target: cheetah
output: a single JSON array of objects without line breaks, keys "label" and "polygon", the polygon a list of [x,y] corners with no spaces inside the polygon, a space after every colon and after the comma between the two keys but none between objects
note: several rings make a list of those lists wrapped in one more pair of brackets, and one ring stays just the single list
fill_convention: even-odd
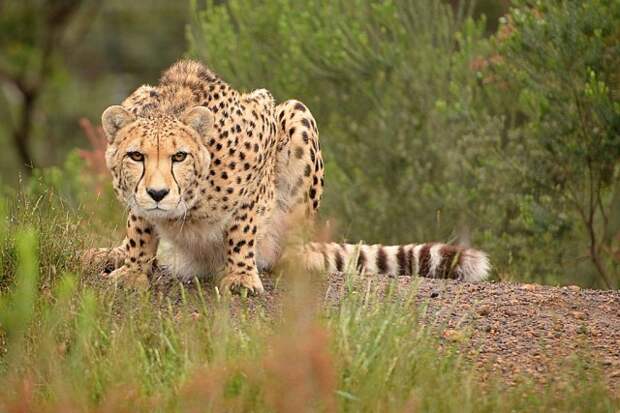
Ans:
[{"label": "cheetah", "polygon": [[[102,126],[107,138],[106,162],[112,176],[114,192],[128,210],[126,236],[119,248],[90,250],[88,260],[104,260],[115,268],[109,275],[111,279],[148,286],[148,277],[156,266],[162,265],[179,278],[184,279],[221,273],[219,290],[237,292],[246,289],[255,295],[264,291],[259,274],[272,268],[283,255],[283,240],[295,217],[301,214],[312,220],[319,207],[324,185],[324,165],[320,148],[317,124],[308,107],[298,100],[289,100],[277,105],[269,91],[261,89],[246,94],[235,90],[212,71],[197,61],[181,60],[165,71],[157,86],[142,85],[119,105],[110,106],[102,114]],[[345,263],[355,261],[358,269],[365,272],[453,278],[474,281],[486,279],[489,269],[488,257],[481,251],[438,243],[414,244],[397,246],[365,245],[311,242],[301,247],[303,264],[308,270],[343,271]]]}]

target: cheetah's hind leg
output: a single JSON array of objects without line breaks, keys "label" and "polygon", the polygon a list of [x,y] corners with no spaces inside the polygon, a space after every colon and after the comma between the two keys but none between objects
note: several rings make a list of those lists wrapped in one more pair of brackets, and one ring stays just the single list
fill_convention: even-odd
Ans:
[{"label": "cheetah's hind leg", "polygon": [[315,215],[319,207],[324,185],[324,166],[320,148],[318,131],[315,120],[310,111],[302,102],[295,100],[289,100],[276,107],[276,113],[279,133],[278,158],[278,177],[277,184],[279,204],[288,210],[283,211],[294,216],[300,211],[310,219]]},{"label": "cheetah's hind leg", "polygon": [[303,103],[297,100],[287,100],[276,107],[276,117],[278,128],[276,195],[277,205],[267,225],[261,227],[260,241],[258,245],[257,264],[260,271],[271,270],[281,259],[287,248],[286,243],[297,243],[307,237],[306,230],[309,229],[319,207],[323,188],[323,177],[324,167],[319,142],[319,136],[315,120],[310,111]]}]

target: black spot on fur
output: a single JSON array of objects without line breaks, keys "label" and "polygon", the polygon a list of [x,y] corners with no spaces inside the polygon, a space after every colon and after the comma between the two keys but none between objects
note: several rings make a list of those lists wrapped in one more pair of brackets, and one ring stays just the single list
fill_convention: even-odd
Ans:
[{"label": "black spot on fur", "polygon": [[408,256],[408,273],[411,275],[416,275],[415,272],[416,268],[414,268],[415,262],[414,252],[414,248],[413,246],[409,249]]},{"label": "black spot on fur", "polygon": [[401,275],[410,275],[409,270],[410,266],[408,263],[408,257],[403,246],[401,245],[398,249],[397,256],[396,256],[398,264],[398,274]]},{"label": "black spot on fur", "polygon": [[388,268],[387,263],[387,256],[383,246],[380,246],[377,253],[376,264],[378,269],[380,273],[384,274],[387,273]]},{"label": "black spot on fur", "polygon": [[430,250],[432,244],[426,244],[420,249],[419,262],[419,268],[418,272],[421,277],[430,277],[430,261],[431,263]]},{"label": "black spot on fur", "polygon": [[335,254],[335,262],[337,271],[342,272],[344,267],[344,264],[342,255],[337,251]]},{"label": "black spot on fur", "polygon": [[299,146],[295,148],[295,157],[299,159],[301,159],[303,156],[303,148]]},{"label": "black spot on fur", "polygon": [[440,254],[441,260],[439,265],[435,272],[435,278],[457,278],[457,274],[455,274],[455,270],[460,263],[462,254],[461,253],[461,248],[451,245],[444,245],[440,250]]}]

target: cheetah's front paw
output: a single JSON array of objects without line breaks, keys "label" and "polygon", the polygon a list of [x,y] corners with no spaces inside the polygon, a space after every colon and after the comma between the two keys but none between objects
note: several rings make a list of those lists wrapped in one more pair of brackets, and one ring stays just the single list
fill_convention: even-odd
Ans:
[{"label": "cheetah's front paw", "polygon": [[252,294],[262,294],[264,290],[263,286],[258,274],[229,274],[220,280],[220,291],[225,292],[232,292],[241,294],[244,288],[248,290]]},{"label": "cheetah's front paw", "polygon": [[83,268],[93,269],[100,273],[109,274],[114,270],[122,266],[125,258],[125,254],[122,248],[94,248],[84,251],[80,257]]},{"label": "cheetah's front paw", "polygon": [[121,285],[139,290],[144,290],[148,289],[149,285],[149,281],[148,276],[144,273],[124,265],[110,273],[108,277],[109,277],[110,281]]}]

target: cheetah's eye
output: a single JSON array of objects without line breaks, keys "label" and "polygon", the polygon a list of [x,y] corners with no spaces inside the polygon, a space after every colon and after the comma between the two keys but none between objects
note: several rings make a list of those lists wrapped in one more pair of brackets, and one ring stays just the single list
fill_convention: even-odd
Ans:
[{"label": "cheetah's eye", "polygon": [[144,159],[144,155],[141,153],[137,151],[132,151],[127,153],[127,155],[133,160],[137,162],[142,162]]},{"label": "cheetah's eye", "polygon": [[187,153],[185,152],[179,151],[181,152],[178,152],[173,155],[172,156],[172,160],[175,162],[181,162],[185,160],[187,156]]}]

